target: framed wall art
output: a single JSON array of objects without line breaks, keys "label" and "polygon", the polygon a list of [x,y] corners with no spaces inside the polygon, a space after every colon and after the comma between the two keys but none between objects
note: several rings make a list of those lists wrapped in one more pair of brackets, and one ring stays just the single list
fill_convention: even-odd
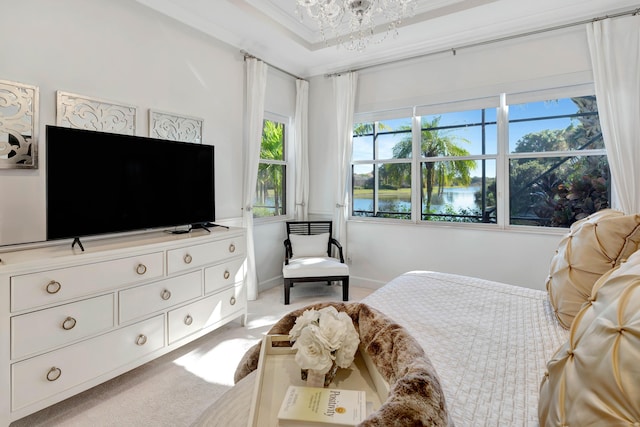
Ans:
[{"label": "framed wall art", "polygon": [[60,126],[107,132],[130,135],[135,135],[136,129],[137,107],[66,92],[57,91],[57,125]]},{"label": "framed wall art", "polygon": [[38,146],[38,134],[39,88],[34,86],[8,81],[0,80],[0,169],[34,169],[38,168],[37,150]]},{"label": "framed wall art", "polygon": [[197,143],[202,143],[203,125],[203,119],[152,110],[149,110],[149,133],[150,137],[177,141]]}]

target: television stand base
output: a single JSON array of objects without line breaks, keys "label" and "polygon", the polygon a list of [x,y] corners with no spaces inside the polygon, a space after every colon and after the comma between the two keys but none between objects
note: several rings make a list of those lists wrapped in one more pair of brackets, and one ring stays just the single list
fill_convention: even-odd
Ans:
[{"label": "television stand base", "polygon": [[195,223],[190,225],[189,231],[197,229],[203,229],[207,231],[208,232],[210,232],[210,228],[219,227],[226,228],[224,229],[229,229],[229,227],[227,226],[217,224],[209,222],[205,222],[207,223]]},{"label": "television stand base", "polygon": [[83,253],[85,250],[81,242],[79,237],[75,237],[72,244],[72,249],[74,248],[77,243]]}]

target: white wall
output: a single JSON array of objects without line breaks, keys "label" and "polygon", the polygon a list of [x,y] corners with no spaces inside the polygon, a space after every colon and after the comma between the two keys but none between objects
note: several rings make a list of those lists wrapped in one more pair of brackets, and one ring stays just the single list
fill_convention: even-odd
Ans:
[{"label": "white wall", "polygon": [[[137,135],[147,135],[149,108],[204,118],[204,143],[216,145],[216,185],[217,219],[237,223],[242,207],[242,159],[244,88],[244,63],[239,51],[128,0],[67,0],[63,3],[46,0],[15,1],[3,9],[4,15],[26,19],[5,19],[0,27],[0,79],[35,85],[40,87],[40,168],[36,170],[0,170],[0,246],[45,239],[45,124],[55,124],[55,91],[60,90],[139,106]],[[463,51],[360,71],[357,112],[466,99],[510,91],[545,88],[591,80],[586,38],[581,28]],[[374,223],[349,222],[347,243],[353,263],[351,268],[354,284],[380,285],[405,270],[421,268],[468,274],[542,289],[549,260],[558,241],[559,235],[459,229],[452,227],[394,225]],[[310,217],[331,218],[335,204],[336,157],[334,128],[335,118],[331,80],[321,76],[310,79]],[[258,278],[262,288],[279,284],[284,226],[281,222],[257,223],[255,233]],[[270,72],[266,108],[281,115],[292,115],[295,102],[295,80],[277,72]]]},{"label": "white wall", "polygon": [[[45,0],[7,2],[3,9],[3,23],[0,28],[0,79],[38,86],[40,90],[39,170],[0,170],[0,245],[45,240],[45,124],[55,124],[56,91],[60,90],[138,106],[137,135],[148,136],[148,110],[153,109],[204,118],[203,142],[216,146],[216,213],[218,221],[241,217],[244,84],[244,62],[239,51],[152,11],[135,2],[126,0],[67,0],[60,2]],[[110,152],[106,156],[122,154]]]},{"label": "white wall", "polygon": [[[356,112],[367,112],[472,99],[486,96],[588,83],[593,81],[586,37],[583,27],[495,44],[419,59],[371,68],[359,72]],[[394,224],[378,222],[350,221],[347,226],[348,254],[352,261],[351,274],[353,284],[377,287],[405,271],[417,269],[435,270],[476,276],[544,290],[549,263],[560,237],[558,233],[508,231],[504,230],[489,231],[477,228],[431,225]],[[328,131],[335,123],[331,79],[320,76],[312,79],[310,115],[313,119],[310,126],[311,188],[310,212],[320,215],[332,215],[336,171],[335,145]]]}]

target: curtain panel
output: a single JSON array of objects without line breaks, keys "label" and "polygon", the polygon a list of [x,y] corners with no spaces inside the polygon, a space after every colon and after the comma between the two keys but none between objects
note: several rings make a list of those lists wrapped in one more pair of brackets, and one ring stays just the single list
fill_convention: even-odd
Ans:
[{"label": "curtain panel", "polygon": [[258,283],[256,270],[255,251],[253,232],[253,204],[257,180],[263,129],[264,110],[268,65],[261,61],[254,58],[245,59],[246,67],[246,119],[244,160],[243,213],[243,225],[247,231],[247,254],[245,276],[246,274],[247,296],[249,300],[256,300],[258,296]]},{"label": "curtain panel", "polygon": [[594,77],[595,89],[601,126],[611,172],[614,190],[612,207],[629,214],[640,212],[640,130],[640,16],[635,15],[614,19],[609,19],[588,23],[586,27]]},{"label": "curtain panel", "polygon": [[308,142],[308,100],[309,84],[307,80],[298,79],[296,82],[296,99],[294,143],[295,165],[295,216],[296,220],[307,220],[308,214],[309,188]]},{"label": "curtain panel", "polygon": [[350,173],[350,166],[353,138],[353,122],[358,75],[355,71],[333,77],[336,114],[336,124],[337,158],[339,166],[335,194],[335,209],[333,218],[334,226],[334,234],[336,238],[342,245],[345,252],[347,252],[346,220],[348,215],[349,204],[348,195],[348,188]]}]

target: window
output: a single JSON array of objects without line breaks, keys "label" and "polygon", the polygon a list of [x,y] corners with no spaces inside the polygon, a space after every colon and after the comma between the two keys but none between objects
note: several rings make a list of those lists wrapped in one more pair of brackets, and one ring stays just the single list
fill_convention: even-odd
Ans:
[{"label": "window", "polygon": [[271,114],[263,121],[263,132],[261,146],[261,150],[253,212],[254,218],[270,217],[286,215],[286,172],[287,168],[286,155],[286,127],[284,123],[285,118],[277,118]]},{"label": "window", "polygon": [[572,223],[596,211],[609,207],[610,180],[609,169],[600,126],[595,96],[576,97],[511,105],[509,111],[509,215],[511,224],[559,227],[567,227]]},{"label": "window", "polygon": [[479,109],[433,115],[427,115],[420,118],[421,127],[420,131],[421,139],[420,146],[421,220],[428,221],[469,222],[496,222],[496,191],[497,127],[495,109]]},{"label": "window", "polygon": [[369,123],[358,123],[354,128],[352,179],[352,211],[354,216],[411,219],[412,179],[412,117]]},{"label": "window", "polygon": [[506,104],[510,97],[503,96],[501,106],[497,98],[436,106],[415,107],[415,117],[355,123],[354,128],[352,175],[352,216],[392,218],[417,222],[457,222],[495,224],[499,226],[523,226],[568,227],[574,222],[596,211],[609,207],[610,182],[608,165],[600,128],[595,96],[551,96],[540,93],[513,97],[511,106]]}]

